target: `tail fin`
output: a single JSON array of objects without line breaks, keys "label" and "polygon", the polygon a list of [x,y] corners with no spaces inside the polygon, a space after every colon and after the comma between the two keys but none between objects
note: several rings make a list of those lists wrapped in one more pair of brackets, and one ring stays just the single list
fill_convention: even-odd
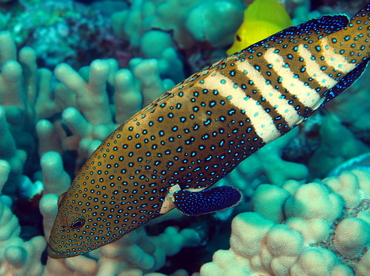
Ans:
[{"label": "tail fin", "polygon": [[347,26],[343,29],[337,32],[331,34],[327,37],[329,45],[335,49],[335,52],[340,54],[345,57],[347,61],[355,65],[357,65],[368,59],[370,56],[370,3],[364,7],[356,14],[351,18]]}]

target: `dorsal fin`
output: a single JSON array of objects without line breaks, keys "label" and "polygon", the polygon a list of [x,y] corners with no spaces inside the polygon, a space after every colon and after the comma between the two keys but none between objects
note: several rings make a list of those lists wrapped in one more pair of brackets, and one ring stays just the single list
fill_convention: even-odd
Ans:
[{"label": "dorsal fin", "polygon": [[[293,26],[285,29],[267,38],[252,45],[237,53],[242,53],[243,51],[254,52],[258,48],[262,46],[267,48],[274,47],[278,43],[283,43],[281,42],[287,43],[299,39],[304,39],[304,37],[309,37],[313,35],[320,35],[324,36],[329,34],[334,33],[346,27],[349,21],[347,16],[343,15],[337,15],[335,16],[323,16],[318,19],[313,19],[301,24],[297,26]],[[285,39],[289,38],[289,40]]]},{"label": "dorsal fin", "polygon": [[[349,20],[347,16],[343,15],[338,15],[332,16],[328,15],[326,16],[322,16],[321,18],[317,19],[313,19],[294,27],[295,29],[294,31],[299,34],[304,34],[304,33],[308,34],[312,32],[313,31],[317,33],[321,33],[323,31],[328,34],[330,34],[338,31],[344,28],[348,25]],[[287,31],[291,28],[287,28],[289,29],[284,29]]]}]

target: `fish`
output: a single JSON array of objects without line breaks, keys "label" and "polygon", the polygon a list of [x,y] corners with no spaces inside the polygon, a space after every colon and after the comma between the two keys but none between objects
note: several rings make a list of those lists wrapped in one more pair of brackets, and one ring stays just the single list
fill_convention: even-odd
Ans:
[{"label": "fish", "polygon": [[282,4],[276,0],[255,0],[245,9],[243,22],[235,34],[233,45],[225,52],[229,55],[241,50],[269,36],[293,25],[290,16]]},{"label": "fish", "polygon": [[59,197],[57,214],[50,234],[47,252],[51,258],[65,258],[81,255],[113,242],[148,222],[163,215],[176,208],[185,215],[201,215],[232,207],[241,202],[242,196],[240,190],[227,186],[211,186],[230,172],[242,161],[265,145],[287,133],[307,118],[316,110],[340,94],[362,74],[369,60],[370,14],[370,3],[349,20],[345,15],[326,16],[308,21],[300,25],[287,28],[205,68],[176,85],[121,125],[103,141],[78,172],[67,192]]}]

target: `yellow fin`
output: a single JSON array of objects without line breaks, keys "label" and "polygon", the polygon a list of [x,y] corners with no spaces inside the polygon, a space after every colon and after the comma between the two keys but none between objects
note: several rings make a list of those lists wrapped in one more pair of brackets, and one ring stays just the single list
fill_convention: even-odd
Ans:
[{"label": "yellow fin", "polygon": [[256,0],[248,6],[244,13],[244,21],[236,33],[233,45],[227,50],[227,54],[230,55],[247,47],[261,40],[288,27],[292,26],[292,22],[288,14],[283,5],[276,0]]}]

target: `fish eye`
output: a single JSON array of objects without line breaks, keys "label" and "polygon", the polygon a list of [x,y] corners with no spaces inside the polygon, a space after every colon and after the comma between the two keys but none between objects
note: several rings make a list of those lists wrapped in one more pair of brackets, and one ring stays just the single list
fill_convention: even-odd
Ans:
[{"label": "fish eye", "polygon": [[241,35],[236,35],[236,40],[240,42],[242,40],[240,36]]},{"label": "fish eye", "polygon": [[84,226],[86,221],[84,216],[82,214],[74,213],[70,212],[66,217],[66,225],[71,229],[79,229]]},{"label": "fish eye", "polygon": [[81,218],[78,218],[70,224],[70,228],[74,229],[78,229],[82,227],[85,223],[85,219]]}]

